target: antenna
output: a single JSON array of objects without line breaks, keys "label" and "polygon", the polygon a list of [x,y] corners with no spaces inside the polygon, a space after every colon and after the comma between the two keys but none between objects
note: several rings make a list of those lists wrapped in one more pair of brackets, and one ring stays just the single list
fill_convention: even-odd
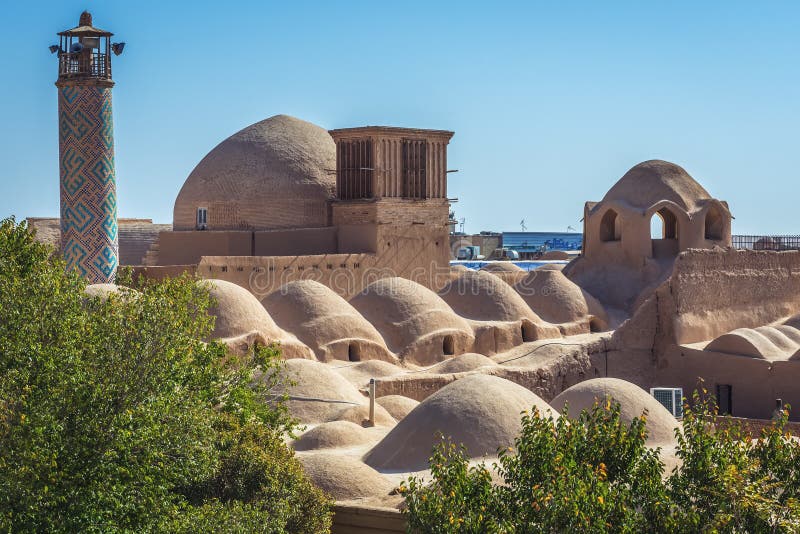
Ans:
[{"label": "antenna", "polygon": [[522,232],[524,232],[527,230],[527,226],[526,226],[524,218],[520,221],[520,224]]}]

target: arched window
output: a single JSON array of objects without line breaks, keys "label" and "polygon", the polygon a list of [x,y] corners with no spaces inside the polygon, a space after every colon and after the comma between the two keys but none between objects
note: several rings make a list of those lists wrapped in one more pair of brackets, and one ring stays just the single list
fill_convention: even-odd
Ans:
[{"label": "arched window", "polygon": [[443,338],[443,355],[455,355],[455,348],[454,339],[452,335],[448,335]]},{"label": "arched window", "polygon": [[705,218],[705,239],[710,240],[719,241],[723,239],[724,216],[718,206],[712,204],[706,213]]},{"label": "arched window", "polygon": [[521,333],[523,342],[529,342],[537,340],[536,329],[533,324],[523,321],[521,325]]},{"label": "arched window", "polygon": [[348,347],[348,361],[354,362],[361,361],[361,355],[359,346],[351,342]]},{"label": "arched window", "polygon": [[652,239],[678,239],[678,221],[675,214],[665,207],[653,214],[650,221],[651,235]]},{"label": "arched window", "polygon": [[619,241],[621,237],[619,226],[620,226],[618,216],[616,211],[610,208],[602,217],[600,225],[600,240],[605,242],[614,241]]}]

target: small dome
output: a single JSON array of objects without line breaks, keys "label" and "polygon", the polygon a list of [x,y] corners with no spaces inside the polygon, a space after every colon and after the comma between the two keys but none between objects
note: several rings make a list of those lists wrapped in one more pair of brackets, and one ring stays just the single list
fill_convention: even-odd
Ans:
[{"label": "small dome", "polygon": [[290,413],[302,423],[319,423],[335,420],[343,409],[364,404],[367,400],[350,382],[326,365],[316,361],[296,359],[285,361],[287,376],[295,383],[286,391],[290,397],[287,403]]},{"label": "small dome", "polygon": [[439,360],[444,356],[464,352],[474,339],[471,327],[465,320],[457,315],[444,300],[431,290],[415,282],[402,278],[394,277],[381,279],[367,286],[363,291],[352,298],[350,302],[361,314],[377,328],[391,349],[403,357],[424,365]]},{"label": "small dome", "polygon": [[508,273],[513,273],[524,272],[524,269],[517,265],[511,262],[501,261],[487,263],[478,270],[483,271],[489,272]]},{"label": "small dome", "polygon": [[[368,426],[369,414],[369,405],[360,405],[342,409],[334,418],[338,421],[347,421],[364,426]],[[391,416],[387,410],[377,403],[374,409],[374,425],[381,427],[394,427],[397,421]]]},{"label": "small dome", "polygon": [[470,457],[494,456],[499,448],[512,446],[521,429],[521,412],[537,407],[544,413],[558,414],[544,401],[531,391],[513,382],[495,376],[485,375],[473,375],[452,382],[423,401],[393,428],[365,457],[365,462],[377,469],[404,470],[415,470],[427,468],[432,449],[440,440],[440,434],[464,445]]},{"label": "small dome", "polygon": [[379,332],[346,301],[328,287],[314,280],[301,280],[285,284],[268,296],[264,301],[264,306],[279,325],[296,336],[315,351],[319,359],[324,360],[338,359],[356,361],[377,359],[387,361],[397,360],[388,350]]},{"label": "small dome", "polygon": [[249,346],[250,341],[263,343],[276,342],[281,344],[282,355],[286,358],[312,358],[313,354],[309,348],[294,337],[277,326],[270,315],[252,293],[238,285],[224,280],[208,279],[197,282],[207,287],[217,305],[209,311],[215,318],[214,330],[210,337],[232,344],[238,340],[250,340],[245,343]]},{"label": "small dome", "polygon": [[527,319],[537,324],[542,321],[512,288],[509,284],[498,277],[485,271],[471,271],[464,273],[455,280],[448,283],[439,293],[444,301],[448,303],[456,313],[466,318],[481,321],[516,321]]},{"label": "small dome", "polygon": [[335,144],[326,130],[313,124],[285,115],[277,115],[247,127],[222,142],[203,158],[186,180],[175,202],[173,221],[175,230],[195,230],[197,208],[207,207],[207,230],[271,229],[320,227],[329,225],[328,200],[334,196],[335,176],[329,171],[335,168]]},{"label": "small dome", "polygon": [[364,445],[374,440],[374,433],[355,423],[348,421],[333,421],[318,425],[305,433],[297,440],[293,444],[294,449],[298,451],[304,451],[322,449],[331,449]]},{"label": "small dome", "polygon": [[475,370],[485,366],[495,367],[499,365],[487,356],[475,353],[465,353],[454,357],[430,369],[429,372],[439,374],[445,374],[466,372]]},{"label": "small dome", "polygon": [[648,431],[647,443],[652,444],[669,444],[674,442],[674,429],[680,426],[678,422],[672,414],[652,396],[635,384],[616,378],[598,378],[581,382],[567,389],[552,400],[551,405],[562,413],[568,403],[570,417],[577,417],[583,409],[590,410],[596,402],[603,404],[608,396],[620,404],[620,414],[623,419],[629,421],[641,416],[647,410],[646,423]]},{"label": "small dome", "polygon": [[91,284],[86,286],[83,293],[86,297],[106,300],[112,295],[116,296],[135,295],[139,293],[133,289],[125,288],[121,288],[115,284],[107,283],[101,283],[97,284]]},{"label": "small dome", "polygon": [[419,401],[400,395],[387,395],[376,399],[376,403],[383,407],[395,420],[399,421],[403,419],[415,408],[419,405]]},{"label": "small dome", "polygon": [[369,497],[380,497],[388,495],[393,489],[392,483],[381,474],[357,459],[345,455],[328,452],[321,453],[309,453],[298,455],[298,460],[302,463],[304,470],[314,484],[338,501],[361,499]]},{"label": "small dome", "polygon": [[553,270],[537,270],[532,271],[516,284],[514,288],[527,304],[543,319],[552,323],[566,323],[586,319],[589,314],[589,305],[586,297],[581,288],[567,278],[561,271]]},{"label": "small dome", "polygon": [[400,374],[405,372],[403,368],[385,361],[377,360],[368,360],[360,363],[347,366],[342,366],[336,371],[341,375],[359,388],[365,387],[368,385],[371,378],[384,378]]},{"label": "small dome", "polygon": [[694,211],[700,200],[707,200],[712,198],[708,192],[681,167],[675,164],[660,160],[649,160],[636,165],[631,169],[608,191],[600,205],[610,201],[618,201],[645,210],[663,200],[669,200],[681,207],[688,213]]},{"label": "small dome", "polygon": [[790,349],[794,342],[784,334],[774,328],[764,327],[759,329],[740,328],[719,336],[706,345],[704,351],[724,353],[759,359],[774,360],[785,359],[796,350],[796,346]]}]

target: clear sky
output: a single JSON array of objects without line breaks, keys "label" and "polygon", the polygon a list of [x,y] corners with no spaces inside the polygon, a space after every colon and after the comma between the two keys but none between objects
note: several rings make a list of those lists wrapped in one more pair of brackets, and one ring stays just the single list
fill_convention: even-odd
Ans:
[{"label": "clear sky", "polygon": [[458,197],[456,216],[466,218],[466,231],[495,230],[519,231],[522,218],[530,231],[564,231],[570,225],[579,229],[585,200],[599,200],[616,180],[637,162],[659,157],[682,165],[716,197],[728,201],[735,217],[733,233],[800,233],[796,217],[800,184],[800,1],[523,1],[519,2],[425,1],[162,1],[38,0],[34,2],[1,2],[7,48],[0,58],[3,127],[0,131],[0,216],[58,216],[57,60],[47,49],[59,31],[75,26],[83,8],[93,12],[95,25],[113,32],[128,44],[123,55],[114,59],[114,108],[119,215],[171,222],[174,199],[187,175],[213,146],[247,125],[282,112],[331,128],[375,124],[455,130],[449,155],[451,197]]}]

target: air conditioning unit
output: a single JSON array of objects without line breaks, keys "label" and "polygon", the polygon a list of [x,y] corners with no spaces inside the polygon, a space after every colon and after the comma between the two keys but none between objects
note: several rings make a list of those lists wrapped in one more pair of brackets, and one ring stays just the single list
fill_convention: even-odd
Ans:
[{"label": "air conditioning unit", "polygon": [[683,388],[673,388],[657,387],[650,389],[650,394],[671,413],[677,418],[681,418],[683,414]]}]

